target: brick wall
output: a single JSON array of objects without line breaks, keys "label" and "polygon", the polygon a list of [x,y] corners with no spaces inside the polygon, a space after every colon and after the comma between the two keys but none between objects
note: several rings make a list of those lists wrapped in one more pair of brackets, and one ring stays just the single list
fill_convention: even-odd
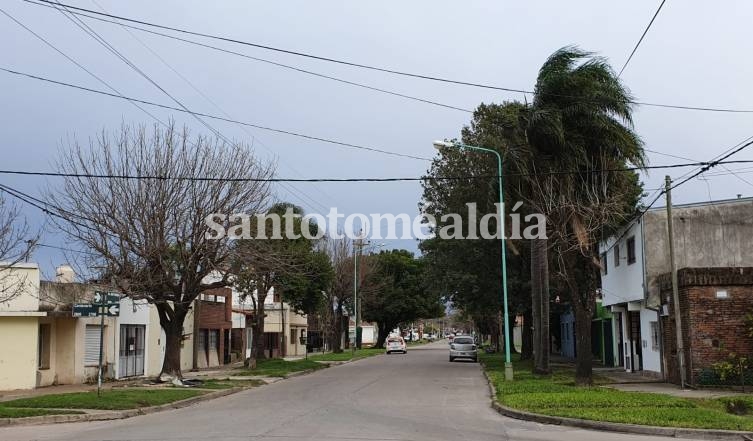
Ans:
[{"label": "brick wall", "polygon": [[[744,331],[745,325],[745,315],[753,309],[753,268],[745,268],[685,268],[678,271],[679,296],[687,379],[690,384],[697,384],[698,376],[703,369],[710,368],[713,363],[726,359],[731,352],[740,355],[753,356],[753,339],[749,338]],[[669,315],[662,318],[666,376],[669,381],[679,384],[679,371],[677,358],[676,337],[671,281],[670,274],[660,276],[661,296],[662,304],[668,306]],[[717,293],[720,289],[727,292],[727,298],[717,298]]]},{"label": "brick wall", "polygon": [[232,291],[228,288],[220,288],[206,291],[203,294],[225,297],[225,303],[214,302],[202,300],[199,310],[199,327],[211,329],[232,328]]}]

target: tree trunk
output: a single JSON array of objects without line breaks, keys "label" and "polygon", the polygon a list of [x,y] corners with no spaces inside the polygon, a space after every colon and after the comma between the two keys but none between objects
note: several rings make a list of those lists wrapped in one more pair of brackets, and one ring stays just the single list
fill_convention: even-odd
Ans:
[{"label": "tree trunk", "polygon": [[174,309],[169,303],[158,303],[156,305],[160,319],[160,324],[165,334],[165,354],[161,371],[159,377],[161,381],[179,380],[182,379],[181,361],[181,345],[183,334],[183,326],[188,310],[188,308],[182,304],[177,304]]},{"label": "tree trunk", "polygon": [[549,326],[549,282],[548,259],[548,245],[546,239],[534,239],[531,245],[531,279],[532,301],[533,347],[534,362],[533,373],[546,374],[550,373],[549,358],[550,345]]},{"label": "tree trunk", "polygon": [[330,333],[330,346],[332,349],[333,353],[343,353],[342,343],[343,325],[342,304],[338,304],[338,306],[335,312],[332,316],[332,319],[330,325],[331,332]]},{"label": "tree trunk", "polygon": [[384,348],[384,344],[386,340],[389,335],[389,333],[392,328],[385,323],[380,322],[378,325],[378,336],[375,347],[378,348]]},{"label": "tree trunk", "polygon": [[252,335],[253,341],[251,355],[252,360],[251,362],[255,364],[256,360],[264,359],[267,358],[265,352],[264,324],[265,320],[265,310],[264,299],[259,299],[258,298],[254,316],[254,323],[252,327]]},{"label": "tree trunk", "polygon": [[523,360],[529,360],[533,358],[533,340],[532,319],[532,313],[530,308],[525,310],[523,315],[522,340],[521,354],[520,359]]},{"label": "tree trunk", "polygon": [[581,302],[577,297],[578,293],[572,293],[574,299],[573,303],[575,315],[576,362],[575,383],[579,386],[590,386],[592,383],[592,365],[591,330],[591,325],[593,309],[584,307]]},{"label": "tree trunk", "polygon": [[510,354],[517,354],[518,352],[515,347],[514,339],[515,333],[514,335],[515,323],[515,314],[510,311],[509,322],[510,323],[506,323],[506,330],[509,334],[510,346]]}]

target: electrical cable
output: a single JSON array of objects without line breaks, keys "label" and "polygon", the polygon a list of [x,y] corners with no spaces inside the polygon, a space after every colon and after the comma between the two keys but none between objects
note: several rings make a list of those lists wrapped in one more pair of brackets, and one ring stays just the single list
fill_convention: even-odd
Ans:
[{"label": "electrical cable", "polygon": [[[70,9],[71,14],[87,13],[165,30],[252,47],[292,55],[354,67],[408,77],[446,83],[495,90],[535,95],[534,91],[517,88],[512,88],[474,82],[457,80],[408,72],[343,60],[296,51],[215,35],[184,29],[97,11],[48,0],[22,0],[27,3],[39,6],[46,6],[43,4],[58,4]],[[694,106],[656,103],[641,101],[630,101],[630,103],[643,106],[675,109],[730,113],[753,113],[753,109],[740,109],[703,106]],[[550,95],[574,99],[579,97],[557,94]]]},{"label": "electrical cable", "polygon": [[[411,159],[425,161],[431,161],[431,158],[416,156],[350,143],[335,140],[266,126],[199,112],[192,112],[200,116],[217,120],[246,126],[268,131],[331,144],[347,148],[363,150],[389,155]],[[12,74],[71,88],[139,103],[160,108],[181,112],[188,112],[181,108],[111,93],[105,91],[55,80],[6,68],[0,66],[0,70]]]}]

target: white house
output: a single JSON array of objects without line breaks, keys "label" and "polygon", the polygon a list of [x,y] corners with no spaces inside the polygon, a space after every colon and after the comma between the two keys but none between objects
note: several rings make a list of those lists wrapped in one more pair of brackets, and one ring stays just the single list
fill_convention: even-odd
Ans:
[{"label": "white house", "polygon": [[[656,278],[670,272],[666,206],[648,210],[644,215],[632,222],[615,236],[600,243],[602,266],[602,303],[614,314],[613,327],[615,359],[628,371],[641,371],[649,375],[662,376],[665,371],[666,358],[675,355],[663,353],[662,343],[661,316],[666,313],[661,308],[661,302]],[[753,198],[735,199],[673,206],[673,224],[676,268],[731,267],[753,266],[753,248],[749,239],[753,233]]]}]

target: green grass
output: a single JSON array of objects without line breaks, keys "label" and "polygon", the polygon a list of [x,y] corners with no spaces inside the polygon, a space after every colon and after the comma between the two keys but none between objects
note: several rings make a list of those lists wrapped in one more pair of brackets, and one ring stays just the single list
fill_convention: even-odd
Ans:
[{"label": "green grass", "polygon": [[319,363],[311,359],[307,359],[288,361],[281,359],[268,359],[266,360],[258,360],[256,369],[250,370],[243,370],[236,373],[239,376],[252,376],[257,375],[262,376],[283,377],[290,373],[312,369],[317,369],[326,368],[325,364]]},{"label": "green grass", "polygon": [[347,361],[353,359],[359,359],[378,355],[384,353],[384,349],[376,348],[364,348],[359,350],[355,351],[355,357],[353,357],[353,350],[345,350],[340,353],[328,353],[312,355],[309,355],[309,360],[320,361]]},{"label": "green grass", "polygon": [[261,380],[216,380],[212,379],[206,381],[202,384],[196,387],[203,389],[228,389],[236,387],[255,387],[266,383]]},{"label": "green grass", "polygon": [[[656,426],[753,431],[753,415],[739,416],[726,413],[725,402],[738,397],[709,400],[689,399],[660,394],[621,391],[598,386],[604,379],[595,378],[596,387],[576,387],[574,383],[574,370],[567,367],[555,367],[551,376],[539,376],[531,374],[531,364],[527,362],[514,362],[514,381],[508,383],[504,379],[502,354],[478,354],[497,391],[497,401],[508,407],[547,415],[613,422]],[[749,406],[753,412],[753,398],[743,397]]]},{"label": "green grass", "polygon": [[2,407],[11,408],[36,408],[59,409],[88,409],[111,410],[121,410],[160,405],[189,398],[203,394],[205,392],[189,389],[165,388],[161,389],[122,389],[102,391],[102,397],[97,397],[96,391],[74,393],[45,395],[8,401],[1,403]]},{"label": "green grass", "polygon": [[15,418],[30,417],[48,415],[71,414],[81,414],[84,412],[67,410],[44,409],[24,408],[11,408],[0,405],[0,418]]}]

